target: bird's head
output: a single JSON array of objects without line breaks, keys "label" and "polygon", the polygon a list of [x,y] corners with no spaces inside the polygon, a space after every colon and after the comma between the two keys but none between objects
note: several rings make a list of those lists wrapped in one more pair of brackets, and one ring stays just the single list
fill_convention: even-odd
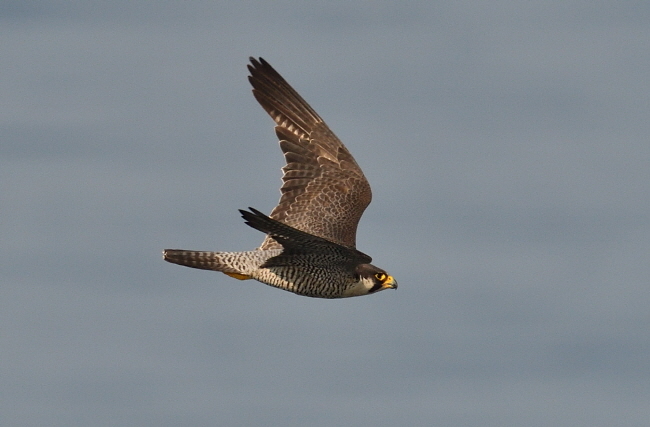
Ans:
[{"label": "bird's head", "polygon": [[355,278],[357,281],[360,288],[365,291],[364,294],[370,294],[387,289],[396,289],[398,285],[394,278],[385,271],[371,264],[360,264],[355,269]]}]

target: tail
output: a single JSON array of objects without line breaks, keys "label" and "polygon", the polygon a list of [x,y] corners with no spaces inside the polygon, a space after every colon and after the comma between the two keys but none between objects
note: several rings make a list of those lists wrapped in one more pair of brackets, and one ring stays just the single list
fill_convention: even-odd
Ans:
[{"label": "tail", "polygon": [[251,277],[232,265],[232,258],[233,253],[223,252],[193,251],[170,249],[163,250],[163,259],[168,262],[193,268],[217,271],[222,272],[232,277],[242,280],[248,279]]}]

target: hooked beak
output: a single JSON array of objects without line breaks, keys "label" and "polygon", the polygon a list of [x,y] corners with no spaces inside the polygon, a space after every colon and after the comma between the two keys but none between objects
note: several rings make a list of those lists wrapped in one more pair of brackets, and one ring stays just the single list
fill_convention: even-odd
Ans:
[{"label": "hooked beak", "polygon": [[385,289],[397,289],[398,285],[394,278],[392,276],[388,276],[387,278],[382,285],[382,290]]}]

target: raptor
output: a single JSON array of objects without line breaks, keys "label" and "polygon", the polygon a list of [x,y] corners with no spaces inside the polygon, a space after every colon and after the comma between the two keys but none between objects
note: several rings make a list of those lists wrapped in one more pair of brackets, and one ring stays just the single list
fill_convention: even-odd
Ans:
[{"label": "raptor", "polygon": [[250,58],[249,77],[254,97],[276,123],[275,131],[286,162],[283,172],[280,202],[268,216],[253,208],[239,211],[248,226],[267,234],[261,246],[255,250],[238,252],[221,252],[169,249],[163,250],[163,258],[168,262],[199,269],[219,271],[239,280],[251,279],[301,295],[320,298],[340,298],[373,294],[381,290],[397,288],[397,282],[386,271],[371,264],[371,257],[356,249],[356,233],[358,222],[371,200],[370,186],[361,169],[347,149],[320,117],[268,62],[263,59]]}]

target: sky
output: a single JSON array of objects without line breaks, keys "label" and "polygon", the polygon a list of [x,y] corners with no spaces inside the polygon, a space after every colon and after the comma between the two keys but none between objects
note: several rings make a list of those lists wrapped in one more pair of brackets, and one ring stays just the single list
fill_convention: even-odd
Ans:
[{"label": "sky", "polygon": [[[114,2],[108,1],[0,1],[0,361],[0,423],[4,426],[482,426],[647,426],[650,413],[650,84],[650,3],[643,1],[366,1]],[[164,263],[161,249],[250,250],[265,237],[244,224],[236,210],[250,206],[269,213],[278,201],[282,161],[271,121],[251,96],[246,67],[249,56],[263,56],[297,89],[349,148],[373,187],[373,200],[360,223],[356,246],[399,281],[399,289],[361,298],[324,300],[302,297],[258,283]]]}]

